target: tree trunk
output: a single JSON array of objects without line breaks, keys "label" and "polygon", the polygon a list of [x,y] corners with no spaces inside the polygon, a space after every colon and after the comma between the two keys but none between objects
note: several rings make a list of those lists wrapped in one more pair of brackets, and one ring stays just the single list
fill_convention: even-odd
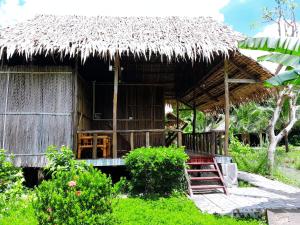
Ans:
[{"label": "tree trunk", "polygon": [[263,146],[263,133],[261,132],[259,132],[259,136],[260,148],[264,147]]},{"label": "tree trunk", "polygon": [[288,152],[289,152],[289,148],[288,137],[288,133],[285,133],[284,137],[285,145],[285,151]]},{"label": "tree trunk", "polygon": [[269,174],[272,175],[273,173],[274,168],[275,154],[277,143],[277,141],[275,140],[270,140],[270,143],[268,149],[268,164]]},{"label": "tree trunk", "polygon": [[[268,167],[270,175],[274,174],[273,173],[274,167],[274,158],[277,144],[281,141],[283,137],[288,134],[296,122],[297,120],[296,116],[296,112],[298,107],[296,103],[297,103],[297,100],[298,92],[294,92],[293,87],[292,85],[289,85],[279,92],[276,104],[276,107],[273,113],[272,119],[270,121],[269,127],[268,132],[269,130],[268,138],[269,136],[268,158]],[[289,101],[289,120],[285,127],[276,135],[275,132],[275,126],[280,116],[280,113],[282,109],[283,104],[286,99],[290,100]]]}]

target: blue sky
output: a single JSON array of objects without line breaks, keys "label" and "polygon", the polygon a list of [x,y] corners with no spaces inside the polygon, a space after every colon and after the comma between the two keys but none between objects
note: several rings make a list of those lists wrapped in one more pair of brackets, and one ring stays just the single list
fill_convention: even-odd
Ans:
[{"label": "blue sky", "polygon": [[[266,24],[261,23],[262,21],[261,17],[263,8],[266,7],[270,7],[270,8],[274,7],[274,0],[231,0],[228,5],[221,9],[221,11],[224,15],[224,22],[232,26],[236,30],[241,32],[247,35],[252,36],[259,32],[263,30]],[[298,9],[298,15],[297,20],[300,21],[300,7]],[[251,24],[255,24],[255,29],[251,28]],[[300,0],[297,0],[297,2],[300,6]]]},{"label": "blue sky", "polygon": [[[133,16],[139,16],[143,15],[150,16],[169,16],[173,15],[180,16],[211,16],[220,21],[222,21],[231,26],[236,30],[241,32],[249,36],[253,36],[260,32],[264,31],[268,28],[268,24],[262,22],[261,16],[263,7],[273,7],[275,0],[183,0],[120,0],[33,0],[0,0],[0,26],[4,26],[30,18],[37,14],[73,14],[90,15]],[[300,8],[298,8],[298,16],[297,20],[300,21]],[[251,28],[251,24],[256,24],[255,28]],[[300,5],[300,0],[295,0]]]}]

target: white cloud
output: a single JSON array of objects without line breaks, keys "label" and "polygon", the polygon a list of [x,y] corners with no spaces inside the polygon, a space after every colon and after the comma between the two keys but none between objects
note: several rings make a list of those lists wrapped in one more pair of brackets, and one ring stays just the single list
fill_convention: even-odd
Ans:
[{"label": "white cloud", "polygon": [[111,1],[103,0],[43,0],[25,0],[24,5],[20,6],[17,0],[6,0],[0,7],[0,24],[5,25],[21,21],[32,17],[37,14],[46,14],[69,15],[75,14],[82,15],[96,15],[119,16],[211,16],[220,21],[224,21],[224,17],[220,10],[229,3],[230,0],[184,0],[186,1],[178,0],[109,0]]},{"label": "white cloud", "polygon": [[275,23],[271,24],[270,24],[264,27],[262,31],[256,34],[255,37],[277,37],[279,36],[278,31],[278,25]]},{"label": "white cloud", "polygon": [[[279,37],[278,24],[276,23],[271,23],[273,24],[266,25],[261,32],[258,33],[254,36],[257,37]],[[287,31],[289,35],[292,31],[290,27]],[[300,23],[298,20],[297,24],[300,29]],[[282,34],[280,35],[285,35],[283,29],[280,30],[282,30]],[[283,28],[283,25],[282,26]]]}]

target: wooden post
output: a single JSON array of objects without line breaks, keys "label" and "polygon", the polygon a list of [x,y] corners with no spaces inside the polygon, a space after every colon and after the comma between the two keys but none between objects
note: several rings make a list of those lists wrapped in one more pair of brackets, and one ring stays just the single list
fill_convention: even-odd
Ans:
[{"label": "wooden post", "polygon": [[196,149],[196,135],[195,137],[196,133],[196,108],[194,103],[193,108],[193,126],[192,124],[193,128],[192,132],[193,138],[193,146],[192,144],[193,148],[193,151],[197,150]]},{"label": "wooden post", "polygon": [[[176,101],[176,129],[179,129],[179,103],[177,98]],[[177,144],[179,148],[179,137],[177,133]]]},{"label": "wooden post", "polygon": [[97,158],[97,135],[95,132],[93,135],[93,145],[92,154],[92,158],[95,159]]},{"label": "wooden post", "polygon": [[130,134],[130,142],[131,150],[135,149],[134,148],[134,134],[132,131]]},{"label": "wooden post", "polygon": [[114,86],[113,105],[113,158],[117,158],[117,109],[118,91],[118,84],[120,68],[120,61],[119,54],[117,51],[115,55],[114,66]]},{"label": "wooden post", "polygon": [[74,72],[73,81],[74,84],[73,89],[73,103],[74,101],[73,110],[73,131],[71,134],[71,141],[73,138],[73,152],[76,158],[77,158],[77,154],[78,144],[77,137],[78,139],[77,131],[80,124],[79,125],[78,112],[78,61],[76,57],[75,64]]},{"label": "wooden post", "polygon": [[176,101],[176,129],[179,129],[179,103],[177,98]]},{"label": "wooden post", "polygon": [[210,143],[212,155],[213,155],[217,154],[215,142],[216,137],[216,133],[215,132],[211,132],[213,133],[210,133],[211,138],[210,139],[211,143]]},{"label": "wooden post", "polygon": [[150,133],[148,132],[146,132],[146,147],[150,147]]},{"label": "wooden post", "polygon": [[178,130],[177,135],[178,143],[177,141],[178,147],[180,147],[182,146],[182,133],[183,132],[179,131]]},{"label": "wooden post", "polygon": [[225,98],[225,132],[224,149],[224,153],[226,157],[228,155],[229,137],[229,132],[230,118],[229,109],[230,111],[229,93],[228,75],[228,62],[225,58],[224,63],[224,80]]}]

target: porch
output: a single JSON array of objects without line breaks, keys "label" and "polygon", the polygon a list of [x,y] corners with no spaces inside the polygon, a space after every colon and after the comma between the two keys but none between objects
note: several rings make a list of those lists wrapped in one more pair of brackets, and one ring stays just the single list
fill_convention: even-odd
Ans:
[{"label": "porch", "polygon": [[[243,98],[252,98],[255,91],[254,86],[265,93],[260,82],[270,75],[267,71],[263,70],[248,58],[239,54],[233,56],[228,60],[218,56],[210,63],[203,61],[195,62],[192,66],[190,62],[180,61],[172,61],[168,63],[162,62],[160,56],[151,56],[150,60],[136,59],[131,56],[122,56],[116,53],[113,61],[102,61],[92,58],[88,58],[84,65],[76,64],[75,73],[75,107],[74,142],[76,158],[86,160],[94,165],[123,165],[122,157],[131,150],[141,147],[158,146],[168,146],[172,144],[185,147],[186,152],[191,156],[228,156],[229,124],[229,108],[231,103],[243,102]],[[225,107],[225,131],[196,132],[197,123],[196,118],[197,109],[208,112],[220,110]],[[192,133],[184,133],[180,121],[179,114],[180,110],[190,110],[193,116],[191,121]],[[165,106],[167,102],[172,104],[176,112],[176,116],[173,125],[168,127],[166,121]],[[245,92],[245,87],[250,88]]]}]

